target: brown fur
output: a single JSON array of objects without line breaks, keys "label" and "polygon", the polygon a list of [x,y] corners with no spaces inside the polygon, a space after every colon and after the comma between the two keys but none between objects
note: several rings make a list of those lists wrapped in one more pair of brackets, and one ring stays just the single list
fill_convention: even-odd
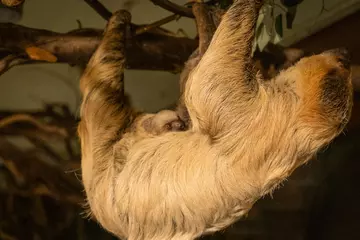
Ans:
[{"label": "brown fur", "polygon": [[[160,127],[161,131],[153,131],[148,127],[147,118],[155,116],[135,112],[126,100],[123,87],[124,49],[126,30],[130,18],[128,12],[116,12],[108,23],[102,43],[94,54],[81,80],[81,87],[84,97],[81,110],[81,122],[79,126],[79,135],[81,139],[83,181],[90,210],[102,226],[120,238],[132,240],[188,240],[223,229],[247,213],[257,200],[274,189],[299,166],[307,162],[319,149],[327,144],[341,132],[349,117],[351,104],[351,86],[349,69],[344,67],[345,54],[338,52],[326,52],[319,55],[304,58],[271,80],[264,82],[261,74],[256,71],[251,56],[251,47],[254,37],[254,28],[262,1],[236,0],[224,16],[207,51],[186,80],[183,98],[192,124],[188,131],[175,131]],[[177,119],[170,115],[166,124]],[[341,87],[341,94],[335,86]]]},{"label": "brown fur", "polygon": [[299,60],[305,56],[305,52],[303,50],[294,48],[287,48],[277,45],[270,43],[268,43],[266,47],[261,51],[257,48],[254,53],[253,58],[255,61],[255,65],[261,72],[265,79],[269,79],[274,77],[280,72],[278,71],[284,70],[290,67]]}]

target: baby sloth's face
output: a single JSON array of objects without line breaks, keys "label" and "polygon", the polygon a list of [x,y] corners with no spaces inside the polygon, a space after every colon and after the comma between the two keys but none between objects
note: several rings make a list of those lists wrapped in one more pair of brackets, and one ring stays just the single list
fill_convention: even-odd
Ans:
[{"label": "baby sloth's face", "polygon": [[316,141],[320,144],[330,141],[343,130],[350,117],[352,104],[352,93],[351,76],[349,55],[347,51],[343,49],[334,49],[312,56],[303,58],[293,66],[280,73],[276,80],[277,85],[284,86],[290,89],[296,99],[295,107],[297,127],[304,134],[311,136],[312,140]]}]

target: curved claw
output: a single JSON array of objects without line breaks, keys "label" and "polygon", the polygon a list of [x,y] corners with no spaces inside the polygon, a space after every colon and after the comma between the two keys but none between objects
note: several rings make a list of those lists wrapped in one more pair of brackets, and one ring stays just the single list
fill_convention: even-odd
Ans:
[{"label": "curved claw", "polygon": [[119,10],[115,12],[114,12],[110,19],[109,20],[107,25],[107,29],[117,28],[118,27],[123,24],[127,24],[131,23],[131,19],[132,19],[131,13],[126,10]]}]

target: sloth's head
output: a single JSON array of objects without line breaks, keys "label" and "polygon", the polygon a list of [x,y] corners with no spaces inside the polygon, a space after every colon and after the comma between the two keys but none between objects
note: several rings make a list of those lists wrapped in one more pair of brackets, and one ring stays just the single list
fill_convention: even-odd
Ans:
[{"label": "sloth's head", "polygon": [[292,109],[295,114],[294,128],[298,131],[294,134],[306,135],[311,136],[311,140],[321,145],[329,142],[344,129],[344,127],[348,121],[350,116],[352,104],[352,93],[351,76],[349,55],[347,51],[343,49],[336,49],[326,51],[320,54],[302,58],[297,63],[280,73],[273,82],[280,93],[283,89],[288,89],[292,96],[291,101]]}]

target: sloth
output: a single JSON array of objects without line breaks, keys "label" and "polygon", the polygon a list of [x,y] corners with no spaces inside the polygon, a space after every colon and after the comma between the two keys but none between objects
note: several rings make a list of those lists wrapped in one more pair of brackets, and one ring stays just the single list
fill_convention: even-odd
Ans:
[{"label": "sloth", "polygon": [[90,213],[105,229],[121,239],[136,240],[189,240],[224,229],[248,213],[255,202],[265,195],[270,193],[298,167],[309,161],[320,149],[328,144],[343,131],[351,113],[352,93],[350,63],[348,53],[341,49],[329,50],[317,55],[302,58],[267,82],[254,65],[251,55],[256,23],[263,0],[235,0],[223,17],[206,51],[194,68],[190,71],[184,84],[183,102],[191,123],[186,129],[175,111],[166,111],[155,114],[148,114],[134,110],[124,91],[124,69],[126,59],[124,53],[129,32],[131,16],[128,12],[121,10],[114,13],[106,26],[102,41],[89,62],[79,83],[83,96],[80,112],[81,120],[78,127],[82,156],[82,179]]}]

